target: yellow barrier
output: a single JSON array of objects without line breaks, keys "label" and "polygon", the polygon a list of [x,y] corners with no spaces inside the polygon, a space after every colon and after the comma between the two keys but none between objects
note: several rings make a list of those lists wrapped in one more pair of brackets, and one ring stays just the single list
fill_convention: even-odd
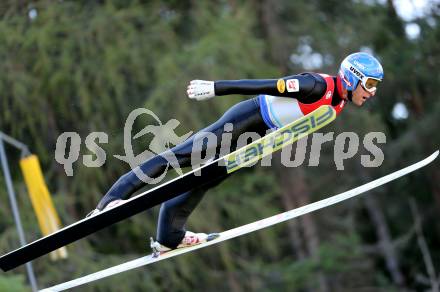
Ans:
[{"label": "yellow barrier", "polygon": [[[36,214],[40,228],[44,236],[48,235],[60,229],[61,227],[61,222],[55,209],[43,176],[38,158],[36,155],[30,155],[20,160],[20,165],[34,210]],[[62,258],[67,258],[68,254],[66,248],[63,247],[51,253],[51,259],[56,260]]]}]

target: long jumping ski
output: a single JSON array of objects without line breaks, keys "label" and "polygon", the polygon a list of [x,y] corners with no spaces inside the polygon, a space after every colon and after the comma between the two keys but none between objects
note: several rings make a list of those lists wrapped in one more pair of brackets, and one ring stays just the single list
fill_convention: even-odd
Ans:
[{"label": "long jumping ski", "polygon": [[231,153],[204,165],[194,170],[131,198],[124,203],[114,208],[106,210],[92,217],[85,218],[54,233],[28,244],[0,257],[0,267],[3,271],[7,271],[73,242],[113,224],[157,205],[206,182],[206,177],[218,177],[230,174],[244,167],[251,166],[264,157],[312,133],[333,121],[336,117],[336,111],[330,106],[324,105],[305,116]]},{"label": "long jumping ski", "polygon": [[91,274],[41,290],[46,292],[61,291],[72,288],[101,279],[133,269],[173,257],[215,244],[271,226],[315,211],[338,203],[359,195],[403,176],[427,165],[437,158],[439,152],[438,150],[428,157],[418,162],[380,178],[340,194],[282,213],[245,225],[220,233],[216,239],[194,246],[186,248],[176,249],[158,256],[149,255]]}]

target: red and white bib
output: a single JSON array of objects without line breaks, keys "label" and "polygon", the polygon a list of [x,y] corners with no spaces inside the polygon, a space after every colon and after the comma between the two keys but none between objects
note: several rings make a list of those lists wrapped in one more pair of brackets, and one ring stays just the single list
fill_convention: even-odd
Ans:
[{"label": "red and white bib", "polygon": [[[335,89],[335,83],[332,76],[324,74],[319,74],[325,79],[327,86],[326,92],[320,99],[313,103],[309,104],[305,104],[298,101],[297,99],[288,97],[282,97],[267,95],[260,95],[259,97],[261,112],[265,123],[271,128],[279,128],[286,125],[311,112],[323,105],[331,105],[333,96]],[[345,105],[346,101],[342,100],[337,106],[333,106],[337,114],[340,113]]]}]

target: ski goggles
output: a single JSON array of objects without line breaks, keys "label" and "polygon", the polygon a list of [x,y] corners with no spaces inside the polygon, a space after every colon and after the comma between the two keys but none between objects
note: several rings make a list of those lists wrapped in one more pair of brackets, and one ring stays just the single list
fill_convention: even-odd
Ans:
[{"label": "ski goggles", "polygon": [[365,90],[370,93],[374,93],[377,89],[378,83],[382,80],[370,77],[369,77],[361,80],[360,80],[362,88]]},{"label": "ski goggles", "polygon": [[349,71],[360,81],[361,85],[366,91],[370,93],[374,93],[377,89],[378,84],[383,80],[377,78],[365,76],[356,66],[352,64],[348,61],[343,61],[342,65],[345,69]]}]

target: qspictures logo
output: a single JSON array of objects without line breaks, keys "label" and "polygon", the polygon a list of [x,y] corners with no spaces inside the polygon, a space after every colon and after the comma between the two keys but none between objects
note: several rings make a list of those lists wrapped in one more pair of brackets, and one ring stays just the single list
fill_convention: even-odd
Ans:
[{"label": "qspictures logo", "polygon": [[[306,164],[306,152],[309,158],[307,166],[319,166],[322,144],[333,142],[333,160],[337,170],[344,170],[344,162],[355,157],[359,150],[364,153],[358,157],[363,167],[379,167],[384,160],[384,154],[378,145],[386,143],[386,135],[381,132],[370,132],[362,137],[354,132],[342,132],[335,136],[333,132],[321,133],[315,132],[331,122],[336,116],[334,109],[329,106],[323,106],[317,110],[279,129],[268,129],[263,136],[255,132],[249,132],[239,133],[238,137],[233,138],[235,129],[232,123],[225,123],[220,132],[200,131],[193,135],[192,131],[180,136],[175,131],[180,124],[178,120],[172,119],[163,123],[152,111],[143,108],[135,109],[129,114],[124,127],[124,155],[111,155],[112,157],[128,164],[133,172],[139,179],[148,184],[156,184],[163,180],[167,172],[172,169],[179,175],[184,174],[180,167],[191,167],[196,175],[201,175],[202,166],[212,162],[217,156],[219,165],[226,168],[227,172],[231,173],[243,167],[251,167],[261,160],[261,166],[268,167],[272,165],[272,153],[281,150],[281,164],[287,167],[297,167]],[[87,167],[97,168],[104,166],[108,156],[101,144],[108,144],[110,135],[104,132],[92,132],[83,139],[77,132],[65,132],[58,137],[55,154],[55,160],[63,166],[67,176],[73,176],[75,163],[81,163]],[[144,167],[150,163],[150,159],[155,159],[161,156],[161,163],[166,160],[163,171],[155,172],[156,167]],[[144,125],[143,130],[133,134],[135,120],[141,117],[152,120],[153,124],[145,124],[139,121],[137,125]],[[189,152],[183,155],[174,152],[173,145],[185,145]],[[133,142],[146,144],[141,153],[135,154]],[[310,134],[310,139],[304,137]],[[85,146],[87,150],[83,152]]]}]

